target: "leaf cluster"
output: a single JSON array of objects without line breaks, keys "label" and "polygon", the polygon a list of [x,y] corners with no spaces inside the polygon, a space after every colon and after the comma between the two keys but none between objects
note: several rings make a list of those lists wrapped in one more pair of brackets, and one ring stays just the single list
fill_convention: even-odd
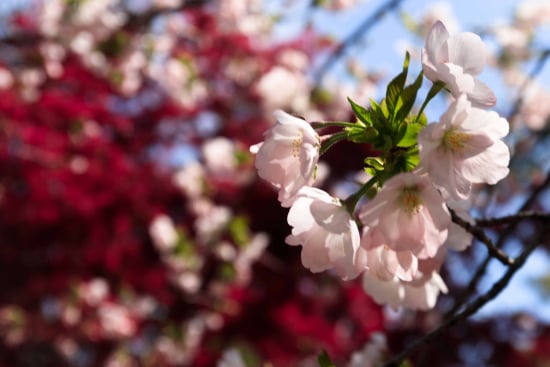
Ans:
[{"label": "leaf cluster", "polygon": [[377,178],[380,184],[397,173],[410,171],[418,165],[418,157],[417,136],[420,131],[428,122],[423,112],[418,116],[412,113],[418,92],[422,85],[423,76],[422,72],[417,76],[412,84],[406,85],[410,58],[407,52],[402,71],[388,84],[385,97],[379,102],[371,100],[369,108],[362,106],[348,98],[352,110],[358,121],[354,125],[346,128],[347,138],[353,142],[369,144],[378,154],[365,158],[365,170],[372,176]]}]

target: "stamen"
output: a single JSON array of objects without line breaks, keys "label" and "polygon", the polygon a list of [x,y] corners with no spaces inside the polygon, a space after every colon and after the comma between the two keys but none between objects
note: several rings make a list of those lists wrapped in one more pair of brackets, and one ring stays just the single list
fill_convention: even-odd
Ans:
[{"label": "stamen", "polygon": [[292,154],[294,158],[298,158],[301,148],[303,144],[303,130],[300,129],[300,131],[299,136],[294,139],[292,143]]},{"label": "stamen", "polygon": [[409,188],[405,188],[402,192],[400,197],[402,206],[406,209],[408,213],[413,214],[418,213],[422,205],[422,200],[416,187]]},{"label": "stamen", "polygon": [[464,151],[468,143],[471,138],[468,134],[461,132],[457,132],[452,129],[444,133],[443,140],[443,145],[453,152],[456,153],[460,153]]}]

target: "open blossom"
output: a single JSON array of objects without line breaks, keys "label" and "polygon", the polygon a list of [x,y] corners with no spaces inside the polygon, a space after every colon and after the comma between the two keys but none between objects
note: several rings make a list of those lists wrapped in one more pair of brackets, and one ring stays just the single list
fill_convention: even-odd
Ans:
[{"label": "open blossom", "polygon": [[446,240],[451,217],[440,194],[427,177],[408,172],[396,175],[386,182],[381,190],[374,199],[364,205],[359,213],[359,217],[363,224],[371,228],[377,228],[385,239],[386,245],[395,251],[411,251],[418,258],[433,257]]},{"label": "open blossom", "polygon": [[412,280],[418,269],[418,260],[412,252],[407,250],[401,251],[396,251],[388,246],[380,230],[374,228],[365,227],[361,239],[361,245],[367,252],[367,266],[369,273],[374,274],[381,280],[390,280],[396,277],[399,279],[408,281]]},{"label": "open blossom", "polygon": [[289,245],[303,245],[301,256],[303,265],[314,273],[334,268],[337,274],[345,280],[354,279],[365,267],[365,255],[364,250],[360,248],[360,237],[357,225],[345,208],[338,200],[322,190],[311,187],[303,187],[299,192],[288,214],[288,223],[293,227],[291,235],[287,236],[286,241]]},{"label": "open blossom", "polygon": [[250,151],[257,154],[255,164],[259,176],[269,182],[280,191],[278,197],[283,207],[289,207],[298,191],[304,186],[312,184],[314,177],[314,170],[319,158],[320,138],[313,128],[304,120],[288,114],[278,109],[275,113],[278,122],[265,133],[265,141],[251,147]]},{"label": "open blossom", "polygon": [[389,280],[381,280],[367,271],[363,278],[363,286],[366,292],[379,304],[387,304],[394,309],[401,307],[405,307],[411,309],[427,310],[434,307],[440,292],[447,293],[447,287],[438,272],[432,272],[425,274],[418,272],[415,280],[408,282],[396,278]]},{"label": "open blossom", "polygon": [[423,70],[427,78],[434,82],[442,80],[455,98],[464,92],[474,104],[482,106],[493,106],[496,102],[496,97],[487,85],[475,78],[482,70],[486,62],[487,55],[484,43],[477,34],[469,32],[463,32],[451,37],[442,22],[438,21],[433,26],[428,35],[425,46],[422,51],[422,58]]},{"label": "open blossom", "polygon": [[484,183],[495,184],[507,175],[509,171],[508,166],[510,155],[508,147],[500,139],[508,133],[508,122],[493,111],[488,111],[472,107],[465,95],[461,95],[457,100],[452,103],[447,111],[441,118],[440,122],[427,125],[420,133],[418,137],[420,156],[420,166],[426,169],[435,185],[442,189],[455,199],[465,199],[470,194],[472,183]]},{"label": "open blossom", "polygon": [[149,228],[149,232],[154,244],[159,250],[163,252],[170,251],[177,246],[178,238],[178,234],[176,229],[174,223],[170,217],[164,214],[161,214],[156,216],[150,224]]}]

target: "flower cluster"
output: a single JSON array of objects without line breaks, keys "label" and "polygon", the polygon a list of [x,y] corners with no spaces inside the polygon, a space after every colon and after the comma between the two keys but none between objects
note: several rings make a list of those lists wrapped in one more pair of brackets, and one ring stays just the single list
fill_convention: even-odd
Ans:
[{"label": "flower cluster", "polygon": [[[265,133],[265,141],[250,148],[256,155],[256,167],[260,176],[278,189],[281,206],[290,208],[287,220],[293,231],[285,240],[290,245],[302,245],[302,264],[313,272],[332,270],[344,280],[352,279],[363,273],[363,287],[378,303],[420,309],[434,308],[439,293],[448,291],[439,273],[448,249],[462,250],[470,244],[472,236],[452,222],[449,208],[464,208],[475,183],[495,184],[507,176],[510,153],[502,139],[509,131],[508,123],[495,112],[482,109],[496,104],[495,96],[486,84],[477,79],[486,61],[485,45],[478,36],[467,31],[451,37],[442,22],[438,21],[430,29],[422,55],[423,71],[411,85],[405,86],[409,61],[406,57],[403,72],[390,82],[385,97],[380,104],[372,102],[369,110],[350,100],[352,109],[357,119],[356,123],[336,122],[312,124],[280,111],[275,112],[277,123]],[[312,185],[319,157],[335,143],[343,140],[370,145],[378,154],[365,158],[365,169],[372,177],[355,193],[343,201]],[[428,124],[423,111],[429,101],[441,90],[449,91],[453,100],[439,121]],[[434,82],[420,110],[413,113],[414,103],[424,76]],[[328,126],[343,127],[341,132],[321,136],[315,131]],[[463,209],[459,214],[468,216]]]}]

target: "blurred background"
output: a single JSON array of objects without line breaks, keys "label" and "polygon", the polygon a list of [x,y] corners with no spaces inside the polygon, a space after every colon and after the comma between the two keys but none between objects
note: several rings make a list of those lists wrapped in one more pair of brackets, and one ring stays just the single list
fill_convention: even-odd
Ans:
[{"label": "blurred background", "polygon": [[[0,366],[117,366],[191,366],[254,367],[317,366],[317,357],[324,348],[337,366],[375,366],[433,328],[465,301],[487,291],[507,269],[487,256],[487,248],[476,242],[465,252],[449,254],[442,275],[450,291],[429,311],[392,310],[376,304],[362,289],[360,279],[344,283],[331,273],[312,274],[300,264],[300,249],[284,244],[290,230],[274,189],[257,177],[249,146],[262,141],[264,131],[274,124],[273,110],[281,109],[313,121],[354,121],[346,97],[365,105],[384,96],[386,83],[401,70],[406,50],[411,54],[411,77],[421,72],[420,51],[432,22],[440,18],[452,34],[467,30],[481,35],[489,50],[488,66],[480,76],[498,95],[496,111],[509,120],[512,131],[506,141],[513,154],[510,176],[493,188],[479,187],[472,201],[472,217],[500,217],[524,210],[550,210],[550,123],[550,2],[527,0],[439,2],[416,0],[5,0],[0,3],[0,341]],[[547,236],[499,297],[473,317],[454,326],[410,356],[407,366],[546,366],[550,364],[550,263]],[[335,195],[345,196],[360,173],[368,147],[341,143],[322,158],[316,184]],[[491,226],[486,233],[513,256],[536,238],[537,223],[524,222]],[[431,102],[426,111],[430,121],[437,121],[449,102],[443,96]],[[420,95],[425,95],[431,83],[426,81]]]}]

